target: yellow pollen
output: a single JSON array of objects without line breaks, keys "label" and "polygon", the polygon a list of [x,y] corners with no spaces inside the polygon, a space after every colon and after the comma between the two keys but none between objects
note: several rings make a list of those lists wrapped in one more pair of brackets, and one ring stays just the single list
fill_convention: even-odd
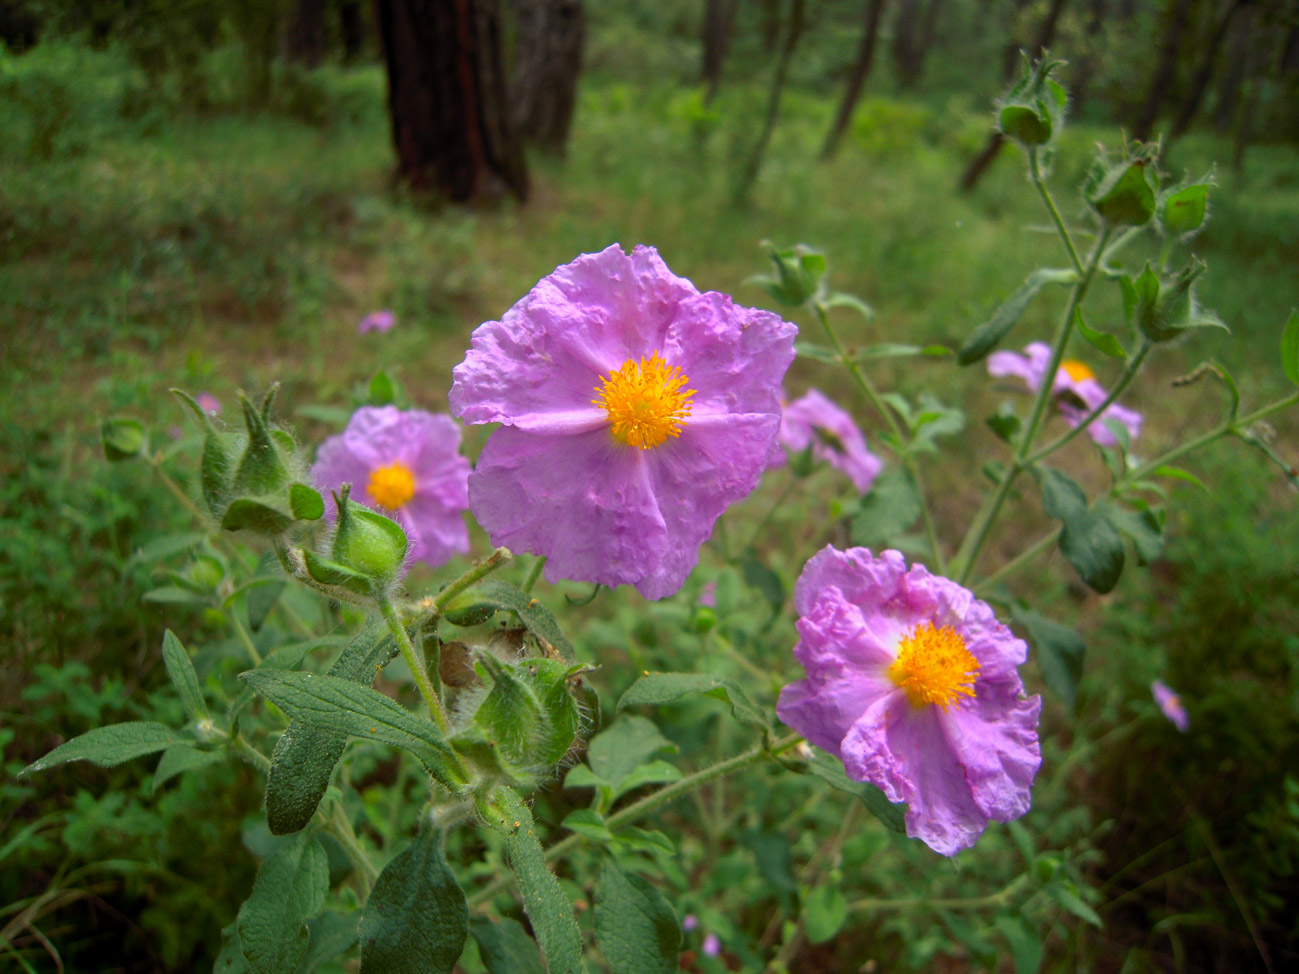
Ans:
[{"label": "yellow pollen", "polygon": [[642,357],[638,363],[629,359],[618,369],[603,377],[595,390],[597,397],[591,403],[605,409],[613,436],[622,443],[642,449],[649,449],[679,435],[679,430],[690,414],[693,391],[687,388],[688,378],[681,374],[679,367],[667,365],[656,350],[648,359]]},{"label": "yellow pollen", "polygon": [[976,681],[980,663],[966,648],[963,637],[950,626],[937,628],[930,621],[920,624],[901,639],[897,659],[889,668],[889,675],[897,685],[905,689],[912,705],[916,707],[934,703],[946,710],[961,697],[975,697],[975,692],[971,685]]},{"label": "yellow pollen", "polygon": [[1066,360],[1061,363],[1061,367],[1073,381],[1079,382],[1094,378],[1094,372],[1085,364],[1076,360]]},{"label": "yellow pollen", "polygon": [[397,510],[405,504],[415,495],[415,484],[413,474],[407,466],[398,461],[386,466],[377,468],[371,472],[367,487],[369,495],[379,505],[390,510]]}]

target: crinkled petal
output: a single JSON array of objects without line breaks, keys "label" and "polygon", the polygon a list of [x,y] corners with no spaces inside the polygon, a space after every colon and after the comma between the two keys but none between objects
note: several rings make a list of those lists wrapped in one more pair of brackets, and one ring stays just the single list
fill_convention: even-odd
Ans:
[{"label": "crinkled petal", "polygon": [[491,434],[469,482],[470,506],[495,545],[547,556],[546,577],[553,582],[563,578],[614,585],[639,582],[653,572],[668,546],[667,530],[652,488],[645,451],[621,447],[603,429],[575,436],[543,436],[504,426]]},{"label": "crinkled petal", "polygon": [[966,782],[976,804],[987,817],[1004,823],[1025,814],[1031,805],[1031,786],[1042,761],[1036,729],[1041,707],[1040,695],[1024,700],[1013,694],[989,692],[981,688],[974,698],[939,714],[938,718],[954,753],[964,772]]},{"label": "crinkled petal", "polygon": [[883,603],[896,594],[902,577],[906,572],[905,559],[900,552],[888,550],[875,557],[868,549],[856,548],[841,552],[829,544],[807,562],[795,586],[795,606],[800,615],[806,615],[815,603],[820,592],[830,586],[838,587],[847,601],[863,606]]},{"label": "crinkled petal", "polygon": [[435,567],[448,561],[453,555],[467,553],[470,548],[468,530],[461,512],[467,505],[447,507],[437,496],[418,494],[395,514],[396,519],[406,528],[410,542],[409,558],[413,561],[423,561]]},{"label": "crinkled petal", "polygon": [[816,389],[809,389],[806,395],[786,406],[783,411],[780,440],[793,451],[798,452],[811,447],[814,456],[845,473],[862,494],[868,490],[882,468],[882,463],[868,448],[864,437],[850,415]]},{"label": "crinkled petal", "polygon": [[892,803],[910,801],[915,787],[907,774],[902,754],[895,753],[891,740],[895,725],[911,716],[905,692],[895,687],[892,693],[871,699],[856,721],[849,726],[837,751],[844,762],[847,775],[854,780],[868,782],[880,788]]},{"label": "crinkled petal", "polygon": [[1045,343],[1034,342],[1025,347],[1024,354],[1011,351],[997,351],[988,356],[987,367],[989,374],[995,377],[1011,376],[1021,378],[1034,392],[1039,388],[1050,358],[1051,350]]}]

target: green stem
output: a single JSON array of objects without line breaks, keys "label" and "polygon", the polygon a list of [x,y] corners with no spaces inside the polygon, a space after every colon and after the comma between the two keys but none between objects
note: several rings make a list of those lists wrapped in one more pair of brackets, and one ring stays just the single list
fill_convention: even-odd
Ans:
[{"label": "green stem", "polygon": [[272,761],[252,745],[240,734],[232,738],[230,745],[240,757],[257,768],[264,774],[269,774]]},{"label": "green stem", "polygon": [[1043,178],[1040,165],[1040,149],[1034,147],[1029,153],[1031,179],[1055,223],[1057,230],[1067,249],[1074,268],[1079,274],[1083,274],[1083,265],[1069,232]]},{"label": "green stem", "polygon": [[976,595],[985,591],[1005,578],[1011,576],[1030,563],[1055,543],[1059,536],[1060,528],[1049,532],[993,573],[977,583],[972,590]]},{"label": "green stem", "polygon": [[358,841],[352,824],[340,804],[334,803],[330,817],[326,821],[326,826],[343,847],[354,867],[361,884],[362,901],[366,899],[378,875],[378,870]]},{"label": "green stem", "polygon": [[434,596],[423,598],[416,604],[419,610],[430,615],[436,614],[454,598],[511,560],[513,556],[509,549],[501,547],[494,550],[492,554],[451,583]]},{"label": "green stem", "polygon": [[390,598],[386,595],[381,595],[377,600],[379,608],[424,699],[434,720],[444,735],[450,733],[450,726],[439,698],[428,676],[424,662],[416,651],[404,626]]},{"label": "green stem", "polygon": [[1153,346],[1150,342],[1143,341],[1136,353],[1129,362],[1128,366],[1102,402],[1084,417],[1080,423],[1026,458],[1023,463],[1027,466],[1031,466],[1047,456],[1057,451],[1086,429],[1103,414],[1108,407],[1114,403],[1131,382],[1140,368]]},{"label": "green stem", "polygon": [[[793,734],[774,743],[770,748],[760,745],[687,776],[663,787],[606,818],[606,824],[610,831],[626,826],[655,810],[716,779],[736,772],[767,759],[784,753],[804,741],[800,735]],[[514,884],[514,875],[509,873],[500,877],[468,898],[470,907],[480,906]],[[556,860],[587,840],[584,836],[574,833],[547,849],[545,856],[547,863]]]},{"label": "green stem", "polygon": [[848,904],[848,911],[852,913],[920,908],[956,910],[969,909],[980,909],[1005,905],[1020,888],[1028,882],[1027,875],[1021,875],[998,892],[981,897],[965,898],[930,899],[919,897],[892,899],[861,899]]},{"label": "green stem", "polygon": [[522,590],[526,593],[530,593],[538,580],[547,561],[547,557],[543,555],[536,557],[526,577],[522,586]]},{"label": "green stem", "polygon": [[896,452],[915,484],[921,499],[922,519],[927,541],[932,554],[932,565],[938,574],[946,574],[946,566],[938,540],[936,528],[926,496],[921,472],[913,454],[906,449],[907,438],[893,413],[887,406],[857,362],[852,359],[830,322],[826,307],[822,301],[814,301],[813,308],[820,323],[843,363],[855,380],[873,407],[887,423],[897,445]]},{"label": "green stem", "polygon": [[227,614],[254,666],[260,666],[262,662],[262,657],[253,643],[250,635],[238,616],[237,609],[232,607]]},{"label": "green stem", "polygon": [[1074,325],[1075,312],[1083,301],[1109,240],[1111,231],[1107,229],[1102,232],[1079,279],[1074,286],[1035,399],[1031,415],[1011,464],[1004,473],[996,491],[992,494],[972,523],[953,561],[958,565],[957,582],[964,585],[972,574],[981,550],[1017,476],[1028,466],[1027,457],[1042,422],[1047,404],[1053,395],[1054,379],[1057,374]]}]

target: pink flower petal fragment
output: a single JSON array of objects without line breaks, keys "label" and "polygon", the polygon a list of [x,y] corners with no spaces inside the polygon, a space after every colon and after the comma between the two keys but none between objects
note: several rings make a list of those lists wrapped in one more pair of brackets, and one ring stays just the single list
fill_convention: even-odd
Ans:
[{"label": "pink flower petal fragment", "polygon": [[727,295],[698,292],[690,282],[671,273],[653,248],[638,245],[630,255],[615,245],[555,269],[500,319],[479,326],[464,362],[455,368],[450,400],[453,413],[470,423],[498,422],[469,481],[470,507],[495,544],[546,556],[546,578],[633,585],[647,598],[661,598],[680,589],[721,512],[753,489],[773,448],[780,423],[778,386],[793,357],[794,326],[767,312],[735,306]]},{"label": "pink flower petal fragment", "polygon": [[818,390],[813,387],[802,397],[786,405],[783,412],[779,441],[794,454],[810,448],[814,457],[829,464],[847,475],[859,492],[866,493],[882,469],[882,461],[868,449],[864,436],[850,415]]},{"label": "pink flower petal fragment", "polygon": [[449,416],[417,410],[403,411],[393,406],[358,408],[342,433],[322,443],[310,476],[320,490],[336,490],[344,483],[353,484],[352,498],[400,522],[410,541],[409,558],[437,568],[456,554],[469,551],[468,531],[461,512],[468,508],[469,461],[459,454],[461,429]]},{"label": "pink flower petal fragment", "polygon": [[1017,667],[1027,659],[1027,645],[997,620],[989,607],[960,586],[917,565],[908,569],[901,553],[888,550],[877,556],[863,547],[842,551],[827,546],[807,563],[795,589],[799,640],[793,651],[807,675],[782,689],[777,709],[780,719],[816,745],[842,759],[849,778],[877,785],[892,802],[907,802],[906,831],[946,856],[973,845],[990,820],[1007,821],[1025,814],[1031,802],[1030,787],[1041,762],[1037,728],[1041,697],[1025,698]]}]

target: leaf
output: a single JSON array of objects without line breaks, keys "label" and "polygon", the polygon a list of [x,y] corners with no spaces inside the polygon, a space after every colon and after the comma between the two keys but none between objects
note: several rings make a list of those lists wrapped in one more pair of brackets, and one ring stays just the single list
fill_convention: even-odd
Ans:
[{"label": "leaf", "polygon": [[1080,898],[1076,892],[1068,886],[1057,884],[1053,884],[1047,887],[1047,892],[1062,907],[1085,921],[1099,928],[1103,926],[1103,921],[1093,908]]},{"label": "leaf", "polygon": [[1161,465],[1150,472],[1151,476],[1161,476],[1185,481],[1194,484],[1206,493],[1211,493],[1208,487],[1195,475],[1181,468],[1169,465]]},{"label": "leaf", "polygon": [[1124,546],[1118,532],[1103,515],[1090,509],[1083,489],[1060,471],[1044,467],[1037,475],[1041,483],[1044,509],[1048,516],[1061,520],[1064,526],[1060,538],[1060,550],[1086,583],[1098,593],[1111,592],[1121,575],[1124,559]]},{"label": "leaf", "polygon": [[358,940],[357,926],[359,917],[355,912],[343,914],[327,910],[308,919],[309,943],[307,951],[297,969],[297,974],[311,974],[323,963],[333,959],[349,950]]},{"label": "leaf", "polygon": [[920,516],[922,511],[922,499],[913,479],[905,468],[900,466],[884,470],[861,501],[858,513],[852,520],[851,535],[853,544],[871,548],[876,548],[907,532]]},{"label": "leaf", "polygon": [[536,599],[514,586],[494,579],[481,584],[458,597],[445,607],[444,614],[452,621],[463,625],[454,616],[461,615],[481,622],[497,611],[514,611],[528,630],[538,641],[546,655],[571,661],[575,659],[573,647],[558,625],[553,613]]},{"label": "leaf", "polygon": [[1038,292],[1048,283],[1072,284],[1078,276],[1073,270],[1043,269],[1035,270],[1018,289],[997,308],[989,319],[975,329],[956,354],[959,365],[965,366],[980,361],[996,348],[1017,322]]},{"label": "leaf", "polygon": [[605,822],[604,817],[593,809],[585,808],[573,811],[563,819],[561,826],[588,839],[599,843],[606,844],[612,841],[613,835]]},{"label": "leaf", "polygon": [[142,597],[142,601],[164,604],[204,606],[210,605],[212,601],[209,597],[198,594],[188,589],[177,586],[164,586],[146,592]]},{"label": "leaf", "polygon": [[420,759],[434,779],[455,793],[462,786],[457,759],[434,723],[415,716],[391,698],[369,687],[336,677],[302,672],[258,669],[240,674],[293,718],[309,726],[379,741],[409,751]]},{"label": "leaf", "polygon": [[1057,623],[1034,611],[1012,607],[1012,618],[1022,626],[1035,653],[1038,666],[1048,687],[1062,699],[1071,711],[1075,706],[1078,686],[1083,670],[1085,643],[1075,630]]},{"label": "leaf", "polygon": [[252,974],[283,974],[296,968],[308,951],[310,933],[306,919],[319,911],[328,890],[328,865],[326,853],[314,837],[302,831],[280,847],[260,866],[251,894],[241,907],[235,924],[244,957]]},{"label": "leaf", "polygon": [[1015,974],[1037,974],[1041,966],[1044,953],[1044,946],[1036,930],[1021,917],[1002,914],[995,920],[994,925],[1006,937],[1011,949]]},{"label": "leaf", "polygon": [[151,794],[156,793],[165,782],[184,772],[222,761],[226,757],[221,751],[203,750],[186,744],[177,744],[165,749],[155,770],[150,788]]},{"label": "leaf", "polygon": [[622,696],[616,706],[619,712],[633,706],[642,705],[656,706],[672,703],[688,695],[698,693],[726,701],[735,720],[763,730],[768,729],[770,725],[765,713],[752,703],[745,691],[731,679],[714,675],[697,673],[649,673],[639,678]]},{"label": "leaf", "polygon": [[525,911],[544,954],[549,974],[584,974],[586,968],[582,961],[582,937],[566,893],[546,865],[544,853],[535,832],[531,812],[515,792],[508,788],[498,788],[494,797],[505,817],[497,823],[506,833],[505,845],[510,864],[516,876]]},{"label": "leaf", "polygon": [[169,629],[164,632],[162,654],[168,675],[180,698],[183,708],[190,718],[197,722],[209,721],[209,717],[195,670],[189,655],[173,632]]},{"label": "leaf", "polygon": [[368,386],[367,405],[372,406],[381,406],[393,404],[398,396],[398,388],[396,382],[384,371],[379,371],[372,379]]},{"label": "leaf", "polygon": [[119,417],[105,420],[101,427],[101,442],[106,458],[111,462],[129,460],[143,455],[147,447],[147,436],[143,425],[137,420]]},{"label": "leaf", "polygon": [[470,931],[478,945],[480,957],[489,974],[546,974],[537,946],[518,922],[508,918],[499,918],[479,915],[472,918],[469,923]]},{"label": "leaf", "polygon": [[682,931],[672,907],[654,887],[639,875],[624,872],[607,856],[601,862],[594,909],[596,939],[611,969],[618,974],[670,974],[679,970],[679,956],[682,944]]},{"label": "leaf", "polygon": [[175,744],[188,744],[193,743],[173,729],[157,722],[126,722],[91,730],[57,747],[19,772],[21,776],[73,761],[85,760],[102,767],[112,767],[141,756],[161,751]]},{"label": "leaf", "polygon": [[300,483],[293,483],[289,490],[290,507],[293,515],[296,519],[313,521],[321,518],[324,514],[325,508],[322,496],[313,488],[306,484]]},{"label": "leaf", "polygon": [[824,881],[820,885],[814,888],[804,901],[804,929],[809,942],[815,944],[826,942],[835,936],[843,926],[847,916],[847,901],[840,887],[835,883]]},{"label": "leaf", "polygon": [[404,974],[415,971],[431,974],[452,974],[468,936],[468,911],[465,895],[443,857],[440,834],[433,828],[425,828],[416,840],[386,866],[379,876],[362,912],[359,929],[362,974]]},{"label": "leaf", "polygon": [[842,359],[838,351],[831,347],[815,343],[798,341],[794,345],[795,352],[798,357],[811,359],[830,364],[842,364]]},{"label": "leaf", "polygon": [[676,766],[660,760],[653,760],[640,765],[620,780],[610,791],[610,803],[614,802],[622,795],[648,784],[660,784],[680,780],[683,774]]},{"label": "leaf", "polygon": [[1002,403],[997,412],[985,418],[985,423],[997,437],[1011,444],[1019,434],[1022,424],[1010,403]]},{"label": "leaf", "polygon": [[1281,354],[1282,366],[1285,374],[1292,384],[1299,385],[1299,311],[1293,309],[1283,328],[1281,343]]},{"label": "leaf", "polygon": [[1155,511],[1149,509],[1141,510],[1134,510],[1106,503],[1098,505],[1098,510],[1113,526],[1132,541],[1136,552],[1139,564],[1145,565],[1157,559],[1163,547],[1163,526]]},{"label": "leaf", "polygon": [[1075,309],[1074,322],[1081,335],[1094,347],[1107,356],[1121,360],[1126,360],[1128,356],[1126,351],[1116,337],[1112,334],[1094,329],[1087,325],[1084,319],[1081,308]]},{"label": "leaf", "polygon": [[232,923],[222,929],[222,946],[214,964],[213,974],[245,974],[249,969],[247,962],[244,957],[236,923]]},{"label": "leaf", "polygon": [[1163,202],[1161,209],[1162,221],[1170,234],[1179,235],[1195,231],[1203,225],[1207,211],[1207,198],[1209,185],[1204,183],[1190,185],[1169,195]]},{"label": "leaf", "polygon": [[294,517],[292,513],[274,505],[248,498],[240,498],[231,502],[222,516],[221,529],[232,532],[247,529],[259,534],[272,535],[282,534],[292,526]]},{"label": "leaf", "polygon": [[899,833],[905,833],[906,803],[893,804],[877,787],[866,783],[854,781],[848,778],[841,761],[828,753],[815,747],[806,765],[808,771],[838,790],[855,796],[861,800],[869,812],[890,830]]},{"label": "leaf", "polygon": [[587,762],[594,773],[606,782],[615,786],[642,764],[664,752],[676,754],[676,746],[664,737],[653,722],[641,716],[623,716],[606,729],[593,736],[588,745]]},{"label": "leaf", "polygon": [[246,606],[249,626],[254,631],[259,631],[269,613],[286,587],[285,577],[273,552],[266,552],[259,561],[255,575],[252,581],[257,583],[247,590]]},{"label": "leaf", "polygon": [[859,298],[851,294],[836,292],[827,296],[822,303],[825,309],[846,308],[857,311],[868,322],[875,320],[875,313],[872,307]]}]

